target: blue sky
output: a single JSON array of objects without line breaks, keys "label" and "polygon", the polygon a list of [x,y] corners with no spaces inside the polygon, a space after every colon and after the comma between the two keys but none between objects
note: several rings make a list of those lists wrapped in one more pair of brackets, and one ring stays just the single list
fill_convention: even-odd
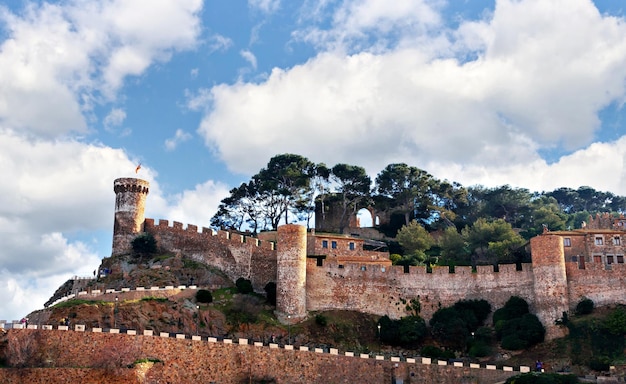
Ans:
[{"label": "blue sky", "polygon": [[342,162],[364,166],[373,177],[389,163],[402,162],[425,169],[436,177],[468,185],[510,185],[538,191],[585,185],[625,196],[626,118],[623,106],[626,93],[626,26],[622,2],[578,0],[447,1],[443,0],[301,0],[200,1],[196,0],[5,1],[0,8],[0,169],[4,178],[0,186],[0,318],[16,319],[41,306],[61,283],[73,275],[89,275],[110,252],[114,202],[112,187],[114,178],[133,176],[136,164],[143,164],[138,176],[152,182],[146,216],[206,226],[227,191],[255,174],[275,154],[293,152],[330,165]]}]

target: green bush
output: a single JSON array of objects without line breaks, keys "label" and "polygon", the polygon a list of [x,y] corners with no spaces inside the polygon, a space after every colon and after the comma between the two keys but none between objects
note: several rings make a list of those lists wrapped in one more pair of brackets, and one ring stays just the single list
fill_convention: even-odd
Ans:
[{"label": "green bush", "polygon": [[272,282],[268,282],[265,286],[264,289],[266,293],[266,301],[271,305],[275,306],[276,304],[276,283]]},{"label": "green bush", "polygon": [[237,288],[237,291],[242,294],[248,294],[253,292],[253,287],[251,281],[242,277],[238,278],[240,279],[237,279],[235,284]]},{"label": "green bush", "polygon": [[196,296],[196,301],[200,303],[210,303],[213,301],[213,297],[211,292],[207,290],[203,289],[201,289],[197,291]]},{"label": "green bush", "polygon": [[594,308],[594,303],[591,299],[587,298],[583,298],[585,299],[580,300],[576,307],[576,314],[579,315],[584,315],[592,313]]},{"label": "green bush", "polygon": [[152,234],[148,233],[142,233],[133,239],[131,242],[132,249],[135,256],[139,256],[150,255],[156,253],[157,249],[157,245],[156,240]]},{"label": "green bush", "polygon": [[520,375],[512,376],[506,380],[505,384],[575,384],[580,382],[576,375],[566,375],[551,373],[526,373]]},{"label": "green bush", "polygon": [[593,359],[589,361],[588,366],[591,369],[595,371],[609,371],[610,367],[610,359],[606,357],[599,357]]},{"label": "green bush", "polygon": [[327,317],[321,314],[317,314],[315,317],[315,323],[320,326],[324,328],[327,324]]},{"label": "green bush", "polygon": [[379,319],[378,324],[380,327],[380,340],[385,343],[393,345],[410,345],[421,342],[427,334],[427,329],[425,321],[420,316],[407,316],[397,320],[391,320],[388,316],[384,316]]},{"label": "green bush", "polygon": [[439,359],[450,359],[455,357],[454,352],[441,349],[435,346],[429,345],[423,347],[420,351],[420,355],[427,357]]},{"label": "green bush", "polygon": [[475,341],[471,346],[468,353],[472,357],[485,357],[491,355],[492,351],[492,349],[490,345],[482,341]]},{"label": "green bush", "polygon": [[[518,297],[512,297],[507,302],[504,307],[498,310],[494,314],[494,320],[497,337],[501,340],[501,347],[505,349],[514,350],[524,349],[543,341],[545,336],[545,329],[541,323],[535,315],[528,313],[528,304],[522,299]],[[498,319],[495,318],[498,313]]]},{"label": "green bush", "polygon": [[504,320],[504,321],[520,317],[529,312],[529,308],[528,304],[525,300],[521,298],[516,296],[512,296],[505,304],[505,306],[495,311],[493,317],[493,324],[496,325],[500,320]]}]

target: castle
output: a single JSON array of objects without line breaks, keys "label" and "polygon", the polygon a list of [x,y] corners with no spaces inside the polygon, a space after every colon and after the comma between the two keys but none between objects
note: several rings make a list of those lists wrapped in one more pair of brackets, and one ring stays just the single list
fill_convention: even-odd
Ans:
[{"label": "castle", "polygon": [[144,232],[153,235],[161,249],[179,253],[222,270],[233,280],[242,277],[249,279],[256,291],[262,291],[267,282],[275,282],[277,287],[276,317],[284,323],[294,323],[305,319],[310,311],[331,310],[352,310],[397,318],[408,315],[407,302],[417,298],[421,305],[421,316],[428,320],[436,310],[464,299],[486,299],[494,308],[500,308],[513,295],[524,298],[546,328],[547,340],[563,336],[566,330],[554,322],[573,309],[582,298],[589,298],[598,306],[626,302],[626,268],[623,245],[626,238],[626,218],[614,219],[607,215],[592,217],[584,228],[571,231],[544,232],[530,240],[532,262],[517,265],[479,266],[474,270],[470,267],[433,267],[430,274],[425,267],[392,266],[387,251],[366,250],[364,238],[308,232],[304,227],[292,224],[280,226],[277,232],[253,237],[205,228],[173,222],[171,226],[167,220],[156,221],[144,217],[145,201],[150,188],[147,181],[134,178],[121,178],[113,181],[116,196],[112,256],[130,253],[132,239]]}]

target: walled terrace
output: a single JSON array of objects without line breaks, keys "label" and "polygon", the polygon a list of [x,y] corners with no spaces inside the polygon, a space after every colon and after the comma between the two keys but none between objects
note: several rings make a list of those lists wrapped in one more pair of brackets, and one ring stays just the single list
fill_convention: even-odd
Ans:
[{"label": "walled terrace", "polygon": [[[157,378],[161,381],[182,383],[191,382],[235,383],[264,379],[274,379],[276,383],[379,383],[390,382],[394,379],[401,380],[405,383],[500,383],[510,376],[531,371],[529,366],[512,367],[430,359],[425,357],[387,356],[376,354],[358,354],[348,351],[342,352],[333,348],[310,348],[303,346],[268,344],[247,339],[221,339],[194,335],[161,333],[157,335],[147,329],[140,334],[134,330],[104,329],[98,328],[86,329],[84,325],[74,325],[71,329],[67,326],[31,325],[26,330],[20,325],[8,332],[9,351],[13,350],[30,338],[37,341],[43,351],[56,350],[53,363],[55,367],[98,367],[105,363],[107,358],[124,364],[146,358],[158,362],[142,373],[144,381],[146,377]],[[48,377],[47,382],[55,383],[55,377]],[[0,383],[19,382],[0,379]]]}]

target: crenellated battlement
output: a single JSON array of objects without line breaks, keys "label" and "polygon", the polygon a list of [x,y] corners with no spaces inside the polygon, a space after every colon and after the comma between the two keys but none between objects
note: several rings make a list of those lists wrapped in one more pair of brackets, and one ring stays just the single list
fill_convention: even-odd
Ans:
[{"label": "crenellated battlement", "polygon": [[233,232],[221,230],[216,231],[211,228],[203,227],[199,230],[197,225],[191,224],[184,224],[177,221],[173,221],[171,227],[169,220],[163,219],[158,219],[158,225],[155,225],[155,219],[150,218],[146,218],[144,222],[144,228],[145,232],[158,231],[170,231],[177,234],[183,234],[189,236],[198,236],[198,238],[208,240],[212,238],[227,240],[234,244],[249,244],[253,246],[265,249],[275,250],[275,243],[270,241],[261,240],[255,237],[247,236]]}]

